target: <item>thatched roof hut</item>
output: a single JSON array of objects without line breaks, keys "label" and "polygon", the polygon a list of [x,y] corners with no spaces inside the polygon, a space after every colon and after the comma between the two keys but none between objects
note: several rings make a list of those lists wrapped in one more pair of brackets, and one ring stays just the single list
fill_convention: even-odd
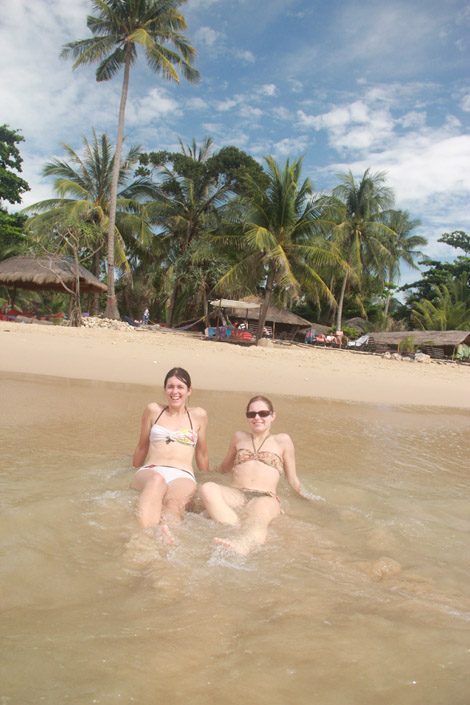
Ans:
[{"label": "thatched roof hut", "polygon": [[470,331],[450,331],[415,330],[411,331],[372,333],[368,342],[381,347],[386,347],[391,350],[396,350],[404,339],[408,339],[412,342],[414,346],[423,349],[427,352],[426,348],[428,348],[430,353],[437,350],[441,350],[445,356],[453,356],[458,345],[463,344],[470,345]]},{"label": "thatched roof hut", "polygon": [[[299,329],[312,326],[311,322],[285,309],[281,309],[275,306],[268,306],[265,324],[272,325],[273,331],[273,336],[281,337],[287,334],[293,336]],[[242,302],[256,305],[256,308],[234,308],[230,310],[230,317],[243,321],[247,320],[253,322],[254,328],[259,320],[260,308],[263,301],[261,297],[253,296],[249,296],[242,299]]]},{"label": "thatched roof hut", "polygon": [[[41,290],[66,291],[64,284],[71,289],[75,290],[76,278],[76,266],[73,257],[50,255],[38,257],[29,255],[25,256],[17,256],[9,258],[0,262],[0,285],[30,290]],[[84,293],[93,292],[103,292],[107,290],[106,285],[99,281],[94,275],[79,264],[78,269],[80,291]]]}]

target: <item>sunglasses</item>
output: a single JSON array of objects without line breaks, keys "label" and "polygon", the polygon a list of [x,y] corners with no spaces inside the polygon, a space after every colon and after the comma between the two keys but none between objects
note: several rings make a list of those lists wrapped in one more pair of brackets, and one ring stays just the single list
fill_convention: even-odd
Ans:
[{"label": "sunglasses", "polygon": [[261,418],[265,418],[272,414],[272,412],[268,410],[263,410],[259,411],[247,411],[245,416],[249,419],[254,419],[257,415]]}]

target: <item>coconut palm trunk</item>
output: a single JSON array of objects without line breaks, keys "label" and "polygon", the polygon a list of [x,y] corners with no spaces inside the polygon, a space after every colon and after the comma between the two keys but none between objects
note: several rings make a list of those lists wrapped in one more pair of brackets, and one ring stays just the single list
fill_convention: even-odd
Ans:
[{"label": "coconut palm trunk", "polygon": [[336,326],[336,330],[342,330],[342,315],[344,299],[347,285],[348,281],[348,276],[345,272],[344,276],[338,303]]},{"label": "coconut palm trunk", "polygon": [[108,263],[107,284],[108,288],[106,309],[104,313],[105,317],[113,319],[119,319],[120,317],[115,294],[115,271],[114,260],[116,207],[118,183],[124,131],[125,111],[127,101],[130,71],[131,51],[130,44],[126,48],[126,56],[123,82],[119,113],[118,129],[114,159],[111,187],[107,259]]},{"label": "coconut palm trunk", "polygon": [[272,264],[269,271],[266,286],[266,293],[260,310],[257,334],[256,337],[256,345],[262,337],[266,319],[267,313],[269,306],[276,274],[276,268],[274,264]]}]

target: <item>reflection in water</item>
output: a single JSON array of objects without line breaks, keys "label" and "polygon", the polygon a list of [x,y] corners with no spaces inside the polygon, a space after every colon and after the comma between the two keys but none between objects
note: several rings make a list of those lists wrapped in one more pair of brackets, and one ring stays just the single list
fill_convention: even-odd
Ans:
[{"label": "reflection in water", "polygon": [[[387,705],[465,705],[468,701],[468,534],[470,527],[468,499],[469,414],[461,412],[368,406],[283,397],[275,400],[278,430],[290,433],[296,445],[299,476],[310,500],[295,497],[285,482],[280,489],[285,514],[273,523],[268,544],[248,557],[234,556],[212,545],[212,538],[222,532],[197,509],[174,531],[177,545],[168,548],[151,532],[139,531],[134,516],[136,497],[129,489],[131,455],[137,439],[142,408],[160,392],[140,387],[5,376],[1,378],[5,413],[0,435],[3,449],[1,539],[2,607],[1,702],[61,704],[114,703],[231,703],[248,699],[252,704]],[[221,460],[232,432],[245,424],[243,413],[247,395],[194,391],[193,403],[206,407],[210,416],[209,448],[212,466]]]}]

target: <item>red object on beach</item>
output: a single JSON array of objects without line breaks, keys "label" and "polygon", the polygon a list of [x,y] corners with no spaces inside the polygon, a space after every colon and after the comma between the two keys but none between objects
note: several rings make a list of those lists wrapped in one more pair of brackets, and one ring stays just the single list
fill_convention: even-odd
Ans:
[{"label": "red object on beach", "polygon": [[235,329],[231,331],[229,338],[230,341],[239,342],[250,342],[253,338],[252,334],[248,331],[244,330],[239,330]]}]

